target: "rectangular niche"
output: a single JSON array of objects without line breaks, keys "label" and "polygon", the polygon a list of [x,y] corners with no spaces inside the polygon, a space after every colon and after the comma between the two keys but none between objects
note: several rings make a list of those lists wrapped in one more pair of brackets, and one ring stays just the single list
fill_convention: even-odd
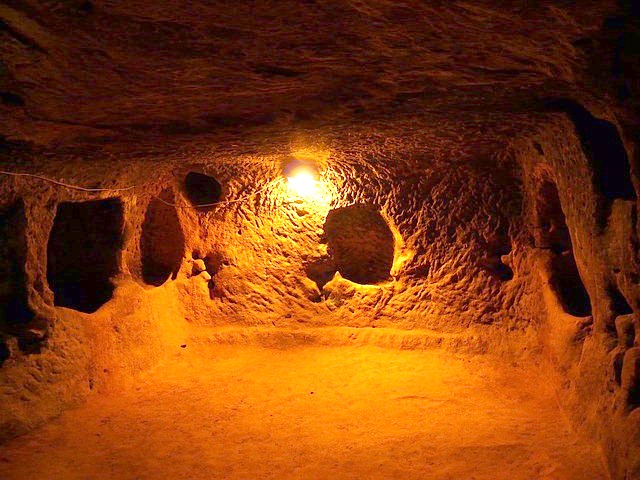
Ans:
[{"label": "rectangular niche", "polygon": [[122,203],[119,199],[78,202],[59,203],[47,248],[47,279],[54,296],[54,304],[88,313],[94,312],[111,298],[114,290],[112,279],[118,272],[119,257],[122,246],[124,217]]}]

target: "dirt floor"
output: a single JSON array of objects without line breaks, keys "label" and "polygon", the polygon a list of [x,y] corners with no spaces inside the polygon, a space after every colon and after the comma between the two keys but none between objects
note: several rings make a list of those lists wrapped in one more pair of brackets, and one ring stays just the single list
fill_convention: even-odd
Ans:
[{"label": "dirt floor", "polygon": [[94,395],[85,406],[69,411],[50,424],[0,447],[0,479],[286,479],[505,479],[606,479],[599,450],[571,432],[550,391],[527,365],[500,365],[492,358],[454,356],[433,351],[406,351],[369,347],[293,347],[286,350],[248,346],[190,346],[176,351],[175,357],[142,376],[133,388],[104,395]]}]

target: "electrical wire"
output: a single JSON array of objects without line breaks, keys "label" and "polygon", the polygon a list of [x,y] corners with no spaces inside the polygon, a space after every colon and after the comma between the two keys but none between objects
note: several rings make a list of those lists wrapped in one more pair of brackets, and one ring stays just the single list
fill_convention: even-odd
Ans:
[{"label": "electrical wire", "polygon": [[0,171],[0,174],[17,177],[30,177],[38,179],[67,188],[74,190],[89,192],[111,192],[128,191],[134,189],[136,185],[122,188],[87,188],[63,182],[47,177],[35,174],[25,173],[20,173],[5,171]]},{"label": "electrical wire", "polygon": [[[89,188],[67,183],[43,176],[35,174],[4,171],[0,170],[0,174],[16,177],[31,177],[73,190],[96,193],[97,192],[115,192],[130,191],[138,187],[135,185],[119,188]],[[195,209],[211,207],[221,205],[227,205],[242,202],[263,192],[281,183],[285,179],[281,178],[270,182],[262,188],[247,195],[234,199],[205,204],[189,205],[181,205],[167,201],[155,195],[153,196],[162,203],[169,206],[182,209]]]}]

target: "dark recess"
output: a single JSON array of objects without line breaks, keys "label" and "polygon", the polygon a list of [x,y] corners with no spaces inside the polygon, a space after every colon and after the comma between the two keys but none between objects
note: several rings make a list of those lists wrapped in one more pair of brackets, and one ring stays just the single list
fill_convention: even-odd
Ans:
[{"label": "dark recess", "polygon": [[47,280],[54,294],[55,305],[71,308],[83,312],[92,313],[111,298],[114,287],[110,279],[118,273],[118,264],[119,252],[122,246],[123,214],[123,204],[117,199],[73,203],[69,202],[59,204],[48,244]]},{"label": "dark recess", "polygon": [[35,315],[31,310],[28,303],[27,281],[25,272],[26,254],[26,219],[23,202],[18,200],[0,212],[0,364],[8,358],[10,354],[9,350],[3,338],[13,336],[18,338],[18,345],[26,354],[28,339],[28,329]]},{"label": "dark recess", "polygon": [[0,100],[4,105],[11,106],[24,106],[25,104],[24,99],[19,95],[15,93],[2,91],[0,94]]},{"label": "dark recess", "polygon": [[88,1],[84,1],[79,7],[80,12],[84,13],[85,14],[90,14],[94,12],[94,6],[92,2]]},{"label": "dark recess", "polygon": [[567,113],[575,127],[583,150],[589,162],[593,175],[596,192],[603,197],[604,201],[599,202],[598,222],[601,228],[605,226],[610,212],[611,202],[616,199],[629,200],[635,200],[637,196],[632,182],[629,159],[627,153],[616,126],[611,122],[594,117],[588,110],[578,103],[569,99],[560,99],[549,102],[550,106]]},{"label": "dark recess", "polygon": [[610,300],[611,308],[615,316],[627,315],[633,313],[632,309],[622,294],[617,287],[613,285],[609,285],[607,288],[607,292],[609,296]]},{"label": "dark recess", "polygon": [[142,277],[144,282],[149,285],[158,286],[162,285],[170,276],[175,279],[181,264],[184,251],[185,241],[180,222],[175,207],[166,204],[173,203],[173,194],[169,189],[160,193],[159,198],[153,198],[148,205],[143,224],[140,242],[142,266]]},{"label": "dark recess", "polygon": [[570,236],[565,217],[561,207],[558,191],[554,183],[549,180],[544,180],[539,186],[536,201],[536,247],[540,248],[549,249],[555,254],[559,254],[571,250],[571,243]]},{"label": "dark recess", "polygon": [[566,312],[574,316],[583,317],[591,315],[591,304],[588,294],[580,277],[579,272],[572,251],[569,251],[555,256],[552,262],[551,281],[552,288],[558,296]]},{"label": "dark recess", "polygon": [[307,274],[321,287],[331,279],[335,271],[339,271],[343,277],[357,283],[364,284],[375,284],[389,280],[394,257],[394,240],[393,235],[382,215],[376,210],[370,207],[362,205],[355,205],[346,207],[330,210],[324,225],[324,239],[328,245],[328,258],[306,266]]},{"label": "dark recess", "polygon": [[614,379],[618,386],[620,386],[622,382],[622,377],[623,359],[624,357],[623,352],[617,352],[613,359],[612,364],[612,371]]},{"label": "dark recess", "polygon": [[552,252],[550,279],[552,289],[556,294],[565,311],[574,316],[583,317],[591,315],[591,303],[586,289],[580,276],[573,253],[571,239],[564,214],[562,210],[557,188],[554,183],[549,180],[544,180],[539,187],[536,200],[536,230],[535,239],[537,248],[548,249]]},{"label": "dark recess", "polygon": [[253,72],[260,74],[266,77],[279,77],[294,78],[303,75],[303,72],[297,71],[292,69],[279,66],[275,65],[261,64],[256,64],[252,69]]},{"label": "dark recess", "polygon": [[230,264],[228,259],[218,251],[212,251],[203,258],[207,272],[213,277],[208,283],[210,298],[214,298],[221,295],[221,289],[215,284],[215,277],[222,267],[227,266]]},{"label": "dark recess", "polygon": [[11,354],[9,349],[4,338],[0,338],[0,366],[2,366],[6,360],[10,359],[10,354]]},{"label": "dark recess", "polygon": [[200,207],[204,210],[212,208],[214,204],[220,201],[222,193],[222,186],[215,178],[198,172],[189,172],[186,176],[184,182],[185,193],[190,202],[195,206],[202,205],[209,205],[206,207]]},{"label": "dark recess", "polygon": [[499,234],[488,240],[487,245],[488,254],[483,261],[484,268],[495,278],[501,281],[508,281],[513,279],[514,274],[512,269],[502,261],[502,256],[510,254],[511,246],[508,236],[505,234]]},{"label": "dark recess", "polygon": [[[638,378],[638,369],[640,366],[640,359],[635,358],[635,356],[631,356],[630,358],[625,354],[625,360],[632,362],[630,367],[634,370],[628,386],[627,396],[626,399],[629,410],[633,410],[640,407],[640,382]],[[638,478],[634,476],[628,478]],[[624,370],[624,364],[621,370]],[[627,350],[627,355],[629,352]]]},{"label": "dark recess", "polygon": [[544,152],[543,148],[540,143],[536,142],[533,142],[533,145],[539,155],[544,156]]}]

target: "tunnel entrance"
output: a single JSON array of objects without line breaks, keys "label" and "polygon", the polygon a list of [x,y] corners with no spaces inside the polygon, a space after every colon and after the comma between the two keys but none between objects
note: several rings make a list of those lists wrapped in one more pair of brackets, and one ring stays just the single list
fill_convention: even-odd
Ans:
[{"label": "tunnel entrance", "polygon": [[26,252],[26,220],[23,202],[18,200],[0,212],[0,365],[9,358],[10,352],[5,342],[7,336],[17,336],[22,348],[23,333],[34,316],[28,305],[27,281],[25,272]]},{"label": "tunnel entrance", "polygon": [[122,245],[122,234],[124,217],[122,203],[116,199],[72,203],[68,202],[59,204],[48,244],[47,280],[54,294],[54,305],[71,308],[86,313],[94,312],[111,298],[114,289],[111,278],[117,274],[119,253]]},{"label": "tunnel entrance", "polygon": [[212,209],[214,204],[220,201],[222,194],[222,186],[214,177],[204,174],[196,172],[189,172],[186,176],[184,182],[184,190],[187,197],[191,204],[195,206],[204,205],[208,206],[199,208],[206,210]]},{"label": "tunnel entrance", "polygon": [[551,287],[566,312],[577,317],[583,317],[591,314],[591,305],[588,293],[581,279],[574,257],[570,235],[556,185],[550,180],[546,179],[540,184],[536,198],[536,221],[537,225],[535,239],[536,247],[549,250],[552,252],[550,278]]},{"label": "tunnel entrance", "polygon": [[142,269],[142,279],[147,285],[158,286],[163,284],[170,276],[175,279],[181,264],[185,245],[185,240],[177,213],[174,207],[167,203],[173,203],[173,193],[167,188],[158,197],[151,200],[147,208],[142,226],[142,232],[140,242]]},{"label": "tunnel entrance", "polygon": [[389,280],[394,258],[394,237],[386,221],[378,211],[368,206],[362,205],[353,205],[332,210],[328,213],[324,226],[324,240],[327,244],[329,259],[321,264],[309,266],[308,271],[311,277],[320,285],[324,285],[331,277],[335,271],[339,271],[344,278],[360,284],[375,284]]}]

